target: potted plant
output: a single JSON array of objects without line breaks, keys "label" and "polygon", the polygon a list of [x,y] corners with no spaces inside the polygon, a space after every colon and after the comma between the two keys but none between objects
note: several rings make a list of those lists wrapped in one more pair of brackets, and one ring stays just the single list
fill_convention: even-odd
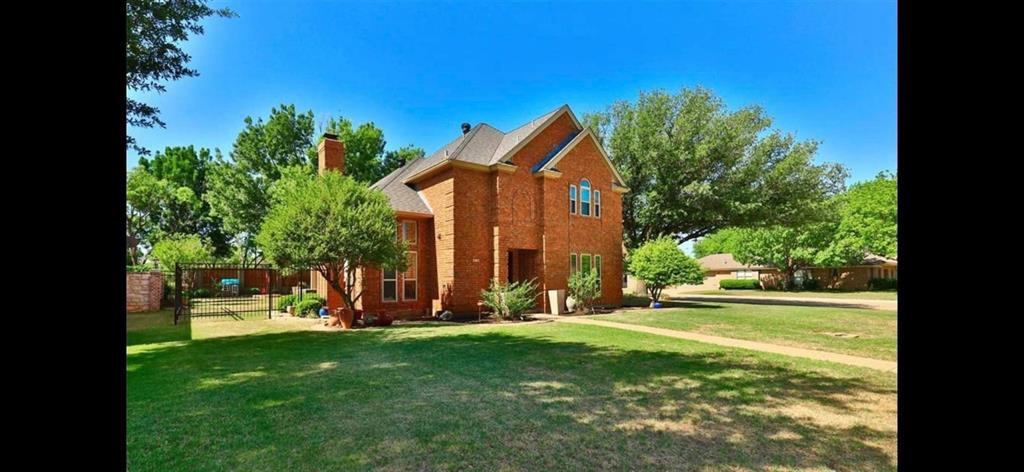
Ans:
[{"label": "potted plant", "polygon": [[575,298],[570,295],[566,297],[565,302],[566,307],[569,312],[574,313],[575,313],[576,303],[576,302]]},{"label": "potted plant", "polygon": [[332,315],[332,326],[336,326],[334,320],[336,319],[343,329],[351,329],[353,324],[354,316],[353,311],[345,307],[335,309]]}]

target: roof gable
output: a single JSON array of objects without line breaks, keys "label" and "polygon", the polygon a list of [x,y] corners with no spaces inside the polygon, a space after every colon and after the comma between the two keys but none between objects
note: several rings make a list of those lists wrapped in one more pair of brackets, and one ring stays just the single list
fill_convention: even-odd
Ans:
[{"label": "roof gable", "polygon": [[604,161],[615,178],[615,183],[625,189],[625,181],[620,175],[604,149],[588,127],[581,132],[579,133],[563,146],[554,154],[545,160],[543,159],[532,170],[533,173],[546,171],[557,170],[556,165],[562,159],[581,143],[589,139],[598,150]]}]

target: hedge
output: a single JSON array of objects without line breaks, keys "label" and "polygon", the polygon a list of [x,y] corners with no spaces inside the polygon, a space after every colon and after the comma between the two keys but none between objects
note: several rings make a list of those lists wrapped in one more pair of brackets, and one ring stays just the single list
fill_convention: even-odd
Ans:
[{"label": "hedge", "polygon": [[897,290],[897,279],[887,278],[871,278],[868,283],[869,290]]},{"label": "hedge", "polygon": [[[277,298],[277,307],[278,311],[285,311],[287,306],[291,305],[298,306],[297,301],[298,299],[296,295],[291,294],[287,295],[284,295]],[[313,300],[317,300],[322,305],[326,304],[326,300],[318,295],[308,293],[303,295],[302,301]]]},{"label": "hedge", "polygon": [[733,289],[746,290],[759,289],[760,287],[759,280],[753,279],[724,279],[720,281],[720,289],[733,290]]},{"label": "hedge", "polygon": [[296,316],[308,317],[312,316],[313,317],[318,316],[319,309],[323,306],[324,301],[318,297],[306,297],[297,303],[295,307]]}]

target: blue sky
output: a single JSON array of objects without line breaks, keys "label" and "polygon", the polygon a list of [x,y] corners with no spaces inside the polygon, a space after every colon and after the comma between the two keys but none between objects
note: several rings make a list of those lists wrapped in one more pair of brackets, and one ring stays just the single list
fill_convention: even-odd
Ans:
[{"label": "blue sky", "polygon": [[[211,6],[230,6],[240,17],[207,19],[205,36],[195,37],[184,46],[200,76],[169,83],[165,94],[129,94],[159,108],[167,129],[130,129],[141,144],[153,150],[176,144],[221,149],[226,155],[246,116],[266,116],[272,106],[292,102],[301,110],[313,109],[319,124],[331,116],[344,116],[356,122],[373,121],[384,131],[389,149],[412,143],[431,152],[458,134],[460,122],[486,122],[505,131],[566,102],[580,116],[620,99],[634,100],[640,90],[706,86],[720,95],[731,108],[754,104],[764,107],[779,129],[796,133],[797,138],[821,140],[818,160],[842,162],[851,169],[851,182],[872,178],[880,170],[896,170],[897,104],[896,2],[892,1],[706,2],[466,2],[212,1]],[[125,154],[128,168],[134,167],[138,157],[131,150]]]}]

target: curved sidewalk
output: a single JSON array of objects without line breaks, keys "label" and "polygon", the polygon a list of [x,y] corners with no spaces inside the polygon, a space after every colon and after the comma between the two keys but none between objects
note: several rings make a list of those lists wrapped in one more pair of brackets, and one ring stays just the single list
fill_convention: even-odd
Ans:
[{"label": "curved sidewalk", "polygon": [[581,316],[559,317],[549,315],[551,319],[561,322],[592,325],[627,330],[671,337],[724,346],[785,355],[810,359],[827,361],[896,373],[897,369],[896,362],[815,350],[778,345],[760,342],[700,334],[691,332],[606,321],[593,319]]},{"label": "curved sidewalk", "polygon": [[848,308],[858,308],[882,310],[897,310],[897,301],[865,299],[819,298],[799,297],[771,297],[720,295],[695,295],[679,294],[671,298],[671,300],[710,301],[750,304],[809,306]]}]

